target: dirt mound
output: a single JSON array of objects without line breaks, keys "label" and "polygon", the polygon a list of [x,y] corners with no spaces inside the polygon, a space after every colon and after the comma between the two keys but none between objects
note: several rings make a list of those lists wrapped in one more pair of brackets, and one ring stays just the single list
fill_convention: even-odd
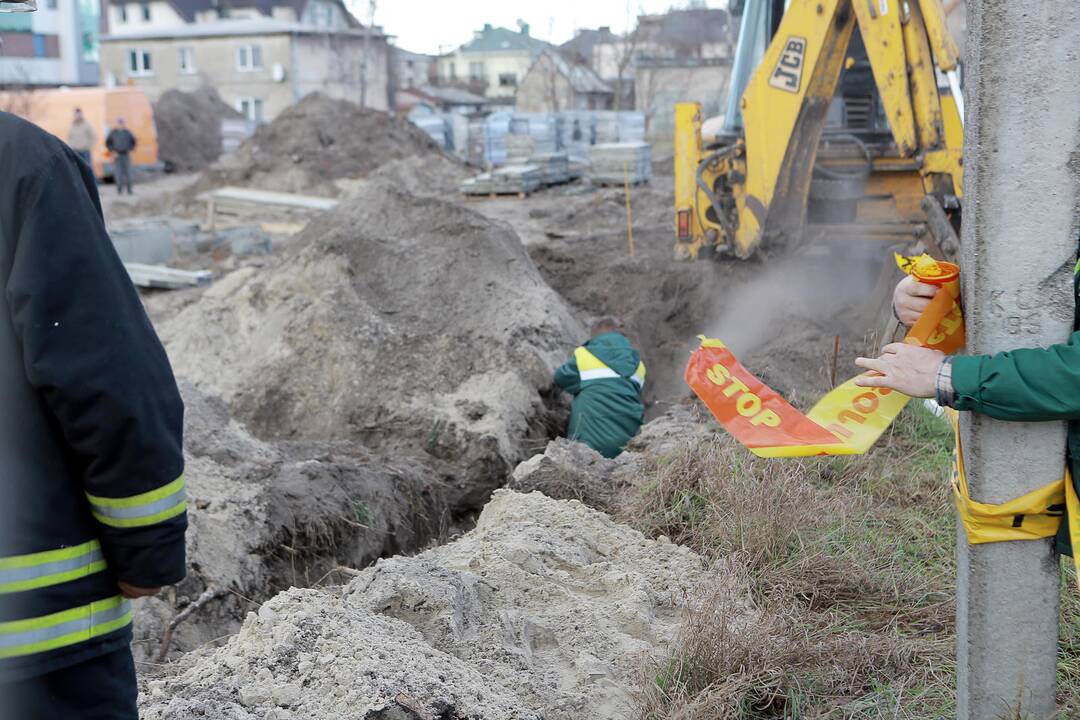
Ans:
[{"label": "dirt mound", "polygon": [[338,179],[364,177],[388,162],[418,155],[438,154],[442,152],[430,137],[412,124],[382,112],[366,109],[348,101],[333,99],[319,93],[312,93],[284,111],[271,123],[261,126],[237,151],[226,156],[207,170],[192,191],[197,192],[226,185],[236,185],[274,191],[336,196],[339,192],[333,182]]},{"label": "dirt mound", "polygon": [[550,442],[543,454],[538,454],[518,465],[506,487],[519,492],[539,491],[552,498],[579,500],[594,508],[610,511],[616,507],[619,499],[632,484],[641,467],[641,457],[633,453],[625,453],[613,459],[606,458],[584,444],[563,437]]},{"label": "dirt mound", "polygon": [[343,179],[335,183],[345,197],[357,193],[372,180],[383,180],[395,183],[412,194],[423,197],[449,197],[455,194],[459,185],[469,174],[465,165],[449,155],[439,153],[421,155],[390,161],[372,173],[368,179]]},{"label": "dirt mound", "polygon": [[466,505],[480,503],[517,462],[543,446],[562,423],[564,408],[551,398],[552,372],[584,334],[563,302],[542,279],[511,230],[457,204],[418,198],[389,183],[375,182],[335,210],[313,220],[280,262],[260,272],[249,268],[227,275],[158,328],[177,372],[205,392],[223,398],[234,414],[262,438],[357,441],[375,450],[409,456],[422,452],[458,482],[459,499]]},{"label": "dirt mound", "polygon": [[292,590],[268,602],[223,649],[188,659],[189,668],[177,677],[153,683],[143,702],[144,717],[154,720],[198,716],[243,720],[269,718],[404,718],[580,720],[626,718],[637,674],[645,658],[659,656],[677,632],[682,608],[708,575],[701,557],[668,542],[652,540],[579,503],[552,500],[541,495],[498,491],[480,516],[476,529],[450,544],[413,556],[388,559],[364,571],[342,591]]},{"label": "dirt mound", "polygon": [[221,593],[178,629],[171,645],[174,654],[195,648],[236,631],[246,612],[263,599],[291,585],[311,585],[340,565],[364,566],[381,557],[417,549],[437,535],[445,523],[446,488],[428,468],[401,456],[389,461],[348,443],[277,443],[260,441],[228,416],[224,405],[183,383],[182,392],[185,402],[186,475],[189,489],[188,578],[161,596],[139,602],[136,651],[141,660],[154,658],[169,620],[207,589]]},{"label": "dirt mound", "polygon": [[154,106],[154,119],[158,135],[158,151],[160,160],[168,167],[181,173],[204,169],[222,155],[221,120],[243,117],[238,112],[224,102],[214,87],[204,86],[192,91],[170,90],[163,94]]}]

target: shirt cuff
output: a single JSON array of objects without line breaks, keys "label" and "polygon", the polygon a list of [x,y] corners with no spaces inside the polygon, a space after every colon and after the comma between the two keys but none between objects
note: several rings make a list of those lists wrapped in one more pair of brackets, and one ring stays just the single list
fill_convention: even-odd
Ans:
[{"label": "shirt cuff", "polygon": [[952,380],[952,369],[953,357],[946,357],[942,362],[937,372],[935,386],[935,399],[938,404],[944,407],[955,407],[955,393]]}]

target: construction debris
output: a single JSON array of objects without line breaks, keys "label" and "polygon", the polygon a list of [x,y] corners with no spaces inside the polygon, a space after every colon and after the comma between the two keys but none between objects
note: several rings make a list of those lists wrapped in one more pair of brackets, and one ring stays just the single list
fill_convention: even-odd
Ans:
[{"label": "construction debris", "polygon": [[595,145],[589,149],[589,157],[590,165],[589,178],[594,184],[609,185],[636,184],[646,182],[651,178],[651,146],[644,142],[621,142]]},{"label": "construction debris", "polygon": [[197,193],[224,186],[239,186],[279,192],[334,196],[339,193],[333,182],[338,179],[364,177],[388,162],[412,156],[438,154],[443,152],[425,133],[410,122],[342,100],[333,99],[317,92],[306,95],[301,101],[282,112],[273,122],[259,127],[253,136],[234,153],[224,156],[206,171],[191,192]]},{"label": "construction debris", "polygon": [[222,100],[217,91],[208,85],[191,91],[171,90],[164,93],[154,105],[154,121],[157,131],[159,160],[164,163],[167,169],[183,172],[202,170],[220,157],[223,151],[222,123],[228,121],[243,121],[243,116]]},{"label": "construction debris", "polygon": [[344,590],[288,590],[249,615],[241,632],[220,649],[187,657],[185,670],[176,677],[150,683],[143,701],[143,716],[149,720],[204,716],[234,720],[372,718],[450,718],[478,720],[605,720],[626,717],[642,661],[660,655],[679,629],[680,609],[694,602],[706,576],[717,577],[696,554],[664,540],[654,541],[577,502],[556,501],[540,495],[499,491],[485,508],[474,530],[455,541],[414,556],[383,560],[359,574]]},{"label": "construction debris", "polygon": [[209,191],[197,197],[207,203],[207,224],[212,230],[216,225],[220,216],[248,219],[255,217],[265,220],[287,220],[333,209],[339,203],[334,199],[289,193],[274,192],[233,187],[226,187]]},{"label": "construction debris", "polygon": [[172,268],[161,265],[151,265],[135,263],[125,263],[124,265],[133,283],[139,287],[161,289],[177,289],[205,284],[212,281],[214,275],[209,271],[191,271]]}]

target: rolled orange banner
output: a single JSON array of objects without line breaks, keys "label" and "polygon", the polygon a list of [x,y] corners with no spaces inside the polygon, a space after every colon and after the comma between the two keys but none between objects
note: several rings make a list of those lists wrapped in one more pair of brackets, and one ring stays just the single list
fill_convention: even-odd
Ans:
[{"label": "rolled orange banner", "polygon": [[[746,369],[720,340],[702,337],[700,348],[693,353],[685,373],[686,382],[705,403],[721,425],[753,453],[761,457],[797,457],[821,455],[845,455],[865,453],[889,426],[911,398],[886,388],[866,388],[855,385],[855,377],[829,391],[805,416]],[[917,258],[896,258],[901,267],[921,281],[942,287],[905,338],[904,342],[934,348],[947,353],[954,352],[964,345],[963,319],[959,303],[959,268],[953,264],[934,260],[925,255]]]}]

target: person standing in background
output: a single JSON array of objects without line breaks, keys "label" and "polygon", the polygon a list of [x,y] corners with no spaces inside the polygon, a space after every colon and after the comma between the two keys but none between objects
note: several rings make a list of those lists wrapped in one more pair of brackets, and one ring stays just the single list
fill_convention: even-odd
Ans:
[{"label": "person standing in background", "polygon": [[133,194],[132,186],[131,165],[130,153],[135,149],[137,143],[133,134],[127,129],[123,118],[117,118],[116,125],[108,135],[106,141],[106,148],[114,154],[114,178],[119,194],[123,194],[125,186],[129,195]]},{"label": "person standing in background", "polygon": [[90,166],[92,162],[92,151],[97,139],[96,134],[91,124],[87,122],[80,108],[76,108],[72,125],[67,138],[67,143],[80,158]]}]

